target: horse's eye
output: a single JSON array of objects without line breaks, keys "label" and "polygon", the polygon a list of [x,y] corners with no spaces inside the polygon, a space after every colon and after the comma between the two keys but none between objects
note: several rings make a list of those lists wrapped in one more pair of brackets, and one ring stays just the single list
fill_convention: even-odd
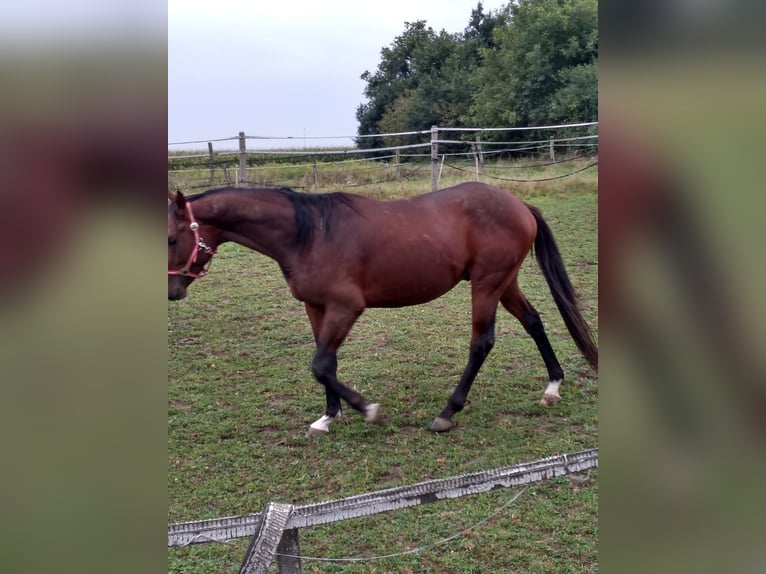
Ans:
[{"label": "horse's eye", "polygon": [[177,242],[178,241],[174,238],[168,238],[168,245],[171,246],[175,245]]}]

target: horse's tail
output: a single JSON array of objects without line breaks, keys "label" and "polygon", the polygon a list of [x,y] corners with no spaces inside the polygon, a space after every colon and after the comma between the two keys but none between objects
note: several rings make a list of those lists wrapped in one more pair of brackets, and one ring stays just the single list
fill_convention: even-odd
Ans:
[{"label": "horse's tail", "polygon": [[591,330],[582,316],[577,304],[577,296],[567,274],[558,248],[551,230],[543,218],[540,210],[533,206],[526,204],[537,221],[537,233],[534,243],[534,249],[536,258],[552,294],[554,300],[571,335],[582,354],[594,369],[598,371],[598,350]]}]

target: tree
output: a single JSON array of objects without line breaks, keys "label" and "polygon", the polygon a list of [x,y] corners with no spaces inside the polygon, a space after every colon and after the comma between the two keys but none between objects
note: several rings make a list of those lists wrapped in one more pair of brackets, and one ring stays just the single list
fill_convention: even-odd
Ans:
[{"label": "tree", "polygon": [[[405,31],[388,47],[381,49],[381,60],[375,73],[365,72],[360,76],[367,84],[364,93],[368,101],[357,108],[358,135],[367,135],[385,133],[380,127],[381,120],[388,130],[399,131],[410,131],[416,128],[407,127],[414,91],[418,85],[418,80],[421,70],[427,69],[428,65],[421,57],[424,48],[436,38],[434,31],[423,20],[412,23],[405,21]],[[382,144],[382,140],[364,138],[358,142],[361,147],[376,147]]]},{"label": "tree", "polygon": [[[357,107],[358,135],[430,130],[431,125],[460,126],[468,114],[474,91],[474,77],[480,63],[479,49],[493,45],[492,29],[498,22],[505,22],[505,14],[485,13],[480,1],[472,12],[469,24],[463,34],[450,34],[443,30],[437,34],[423,21],[405,24],[405,30],[392,44],[381,51],[381,61],[375,73],[365,72],[361,77],[367,84],[365,91],[367,102]],[[390,138],[359,138],[358,143],[363,147],[409,143],[423,140],[418,138],[394,137]]]},{"label": "tree", "polygon": [[[510,3],[501,11],[485,13],[481,2],[472,10],[467,27],[460,34],[437,33],[423,21],[405,24],[404,32],[389,46],[381,49],[381,60],[375,73],[365,71],[361,77],[366,83],[364,94],[368,100],[357,108],[358,135],[366,135],[429,130],[432,124],[447,127],[536,125],[597,119],[598,109],[597,87],[598,49],[597,0],[520,0]],[[357,143],[363,148],[412,143],[423,139],[415,137],[360,138]]]},{"label": "tree", "polygon": [[478,90],[471,108],[473,119],[483,125],[539,125],[552,122],[566,122],[596,119],[597,113],[597,69],[598,49],[597,0],[520,0],[510,6],[510,24],[495,29],[495,47],[483,50],[484,62],[478,77]]},{"label": "tree", "polygon": [[472,10],[468,27],[464,30],[463,37],[466,43],[472,43],[480,47],[487,48],[491,48],[495,46],[494,31],[496,27],[507,24],[508,15],[507,10],[503,9],[493,12],[485,13],[482,2],[478,2],[477,7]]},{"label": "tree", "polygon": [[594,62],[564,69],[559,73],[561,86],[551,97],[549,108],[549,121],[557,123],[571,123],[582,120],[587,121],[596,119],[598,115],[598,63]]}]

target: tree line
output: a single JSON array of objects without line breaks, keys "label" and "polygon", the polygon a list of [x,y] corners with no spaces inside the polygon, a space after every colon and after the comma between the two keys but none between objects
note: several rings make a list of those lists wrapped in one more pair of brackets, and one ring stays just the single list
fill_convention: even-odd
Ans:
[{"label": "tree line", "polygon": [[[357,107],[358,136],[425,130],[434,125],[449,127],[531,126],[596,120],[598,112],[598,31],[597,0],[515,0],[498,10],[486,12],[481,2],[472,10],[466,28],[460,33],[435,32],[424,20],[405,22],[404,31],[388,46],[382,48],[380,62],[374,72],[365,71],[360,77],[366,82],[364,93],[366,101]],[[364,148],[412,143],[424,141],[416,136],[358,138],[357,144]],[[539,136],[533,132],[524,132],[531,140]]]}]

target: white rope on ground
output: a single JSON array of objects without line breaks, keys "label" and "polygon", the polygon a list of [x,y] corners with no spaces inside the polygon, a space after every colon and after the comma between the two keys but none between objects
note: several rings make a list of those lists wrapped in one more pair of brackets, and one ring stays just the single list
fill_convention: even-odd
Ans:
[{"label": "white rope on ground", "polygon": [[178,545],[178,547],[185,547],[205,540],[209,542],[231,545],[237,545],[236,539],[221,540],[211,537],[203,533],[197,533],[190,538],[188,542]]},{"label": "white rope on ground", "polygon": [[461,531],[451,536],[423,546],[409,550],[390,554],[370,557],[357,557],[335,558],[315,557],[300,555],[294,555],[277,553],[276,556],[291,558],[309,561],[332,562],[368,562],[381,560],[416,554],[444,544],[450,542],[483,525],[496,517],[500,514],[525,492],[527,487],[524,487],[506,503],[491,515]]}]

